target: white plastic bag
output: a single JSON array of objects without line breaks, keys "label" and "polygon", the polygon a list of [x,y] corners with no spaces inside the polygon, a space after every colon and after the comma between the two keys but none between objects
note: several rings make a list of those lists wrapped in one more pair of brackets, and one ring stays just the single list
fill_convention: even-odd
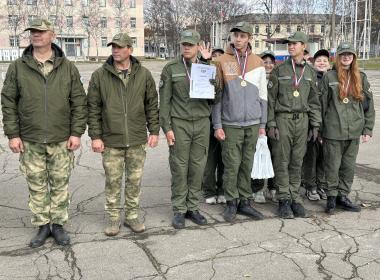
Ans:
[{"label": "white plastic bag", "polygon": [[258,139],[254,156],[253,162],[253,166],[251,174],[252,179],[265,179],[274,177],[274,173],[272,164],[270,151],[267,144],[267,137],[265,136],[260,136]]}]

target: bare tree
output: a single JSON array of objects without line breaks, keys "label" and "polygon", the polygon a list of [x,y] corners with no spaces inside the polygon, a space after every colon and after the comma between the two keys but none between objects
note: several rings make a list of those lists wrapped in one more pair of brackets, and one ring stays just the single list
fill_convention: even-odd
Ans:
[{"label": "bare tree", "polygon": [[115,16],[114,21],[115,19],[116,27],[118,32],[125,32],[127,31],[129,26],[128,21],[129,17],[128,16],[128,12],[129,8],[128,4],[129,2],[125,0],[112,0],[113,12]]}]

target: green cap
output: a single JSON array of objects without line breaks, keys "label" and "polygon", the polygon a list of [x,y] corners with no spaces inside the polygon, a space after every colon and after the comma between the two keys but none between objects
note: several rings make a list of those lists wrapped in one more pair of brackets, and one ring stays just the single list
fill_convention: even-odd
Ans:
[{"label": "green cap", "polygon": [[200,35],[197,31],[193,30],[186,30],[182,32],[181,33],[180,40],[180,44],[184,43],[188,43],[194,45],[198,44],[200,41],[201,40]]},{"label": "green cap", "polygon": [[239,31],[250,34],[251,36],[253,33],[253,26],[247,22],[239,22],[229,31],[232,32]]},{"label": "green cap", "polygon": [[300,31],[296,31],[296,32],[292,34],[286,39],[286,43],[293,42],[301,42],[305,44],[308,42],[308,38],[306,34],[304,32]]},{"label": "green cap", "polygon": [[50,31],[54,32],[54,26],[48,21],[44,19],[38,18],[39,19],[34,19],[31,23],[29,27],[24,30],[24,31],[33,30],[46,31]]},{"label": "green cap", "polygon": [[275,59],[275,55],[272,51],[268,50],[267,50],[263,52],[259,55],[261,58],[267,57],[265,56],[270,56],[274,61]]},{"label": "green cap", "polygon": [[343,53],[351,53],[355,55],[356,57],[356,53],[353,47],[350,43],[346,42],[342,42],[338,45],[336,54],[339,55]]},{"label": "green cap", "polygon": [[109,46],[113,44],[114,44],[122,48],[127,47],[131,47],[133,46],[133,42],[131,38],[132,37],[129,37],[127,33],[118,33],[111,39],[113,40],[106,45]]}]

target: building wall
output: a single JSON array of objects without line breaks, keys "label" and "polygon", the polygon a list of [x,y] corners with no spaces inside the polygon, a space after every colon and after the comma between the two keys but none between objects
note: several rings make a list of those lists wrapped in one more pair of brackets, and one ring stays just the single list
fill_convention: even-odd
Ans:
[{"label": "building wall", "polygon": [[[0,58],[3,56],[1,51],[18,48],[11,44],[10,38],[15,36],[19,38],[19,47],[23,50],[29,43],[28,32],[22,32],[28,25],[28,20],[34,17],[40,17],[55,21],[55,31],[57,36],[56,43],[61,46],[68,57],[72,59],[80,59],[93,58],[97,56],[97,51],[99,57],[107,57],[110,53],[110,48],[106,46],[107,42],[111,41],[113,35],[122,31],[128,33],[135,40],[134,51],[134,55],[139,56],[144,56],[144,43],[143,0],[36,0],[0,0],[0,21],[2,28],[0,28]],[[10,19],[9,15],[19,16],[14,25]],[[106,18],[106,26],[102,28],[100,22],[102,18]],[[73,26],[71,27],[67,24],[68,17],[72,17]],[[115,24],[118,17],[121,22],[119,27]],[[86,16],[88,24],[84,24]],[[131,26],[132,22],[135,22],[135,27]],[[117,2],[118,7],[114,6]]]}]

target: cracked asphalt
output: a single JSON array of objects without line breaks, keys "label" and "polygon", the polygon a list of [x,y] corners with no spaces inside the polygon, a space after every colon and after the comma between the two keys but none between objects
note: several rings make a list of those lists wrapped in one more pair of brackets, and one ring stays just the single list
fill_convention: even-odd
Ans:
[{"label": "cracked asphalt", "polygon": [[[135,234],[123,226],[119,235],[113,238],[106,237],[102,232],[105,223],[104,208],[104,175],[100,155],[90,151],[90,140],[86,134],[82,139],[82,148],[76,152],[76,162],[70,185],[71,202],[70,207],[70,220],[66,227],[72,238],[71,245],[66,247],[56,246],[51,238],[44,246],[33,250],[27,245],[36,231],[30,222],[30,214],[27,204],[28,192],[25,180],[18,170],[18,155],[10,153],[1,126],[0,137],[0,279],[138,279],[147,280],[178,279],[337,279],[380,279],[380,173],[379,150],[380,121],[376,122],[373,139],[369,143],[361,145],[357,163],[356,174],[351,198],[365,206],[361,213],[350,213],[339,211],[333,216],[328,216],[323,213],[324,201],[312,203],[304,201],[312,217],[305,219],[283,220],[276,217],[276,204],[269,202],[263,205],[254,205],[267,216],[264,221],[252,221],[240,216],[235,224],[225,223],[221,215],[223,207],[219,205],[210,206],[202,203],[199,208],[209,221],[208,226],[198,226],[187,220],[185,230],[175,230],[170,226],[172,216],[170,202],[170,174],[168,162],[168,150],[162,134],[158,148],[148,150],[142,185],[141,206],[141,218],[148,229],[142,234]],[[375,97],[375,106],[378,112],[380,105],[380,71],[367,71]],[[99,65],[93,64],[78,64],[86,88],[91,72]],[[157,82],[164,62],[143,62],[152,72]],[[0,73],[6,71],[8,65],[0,64]]]}]

